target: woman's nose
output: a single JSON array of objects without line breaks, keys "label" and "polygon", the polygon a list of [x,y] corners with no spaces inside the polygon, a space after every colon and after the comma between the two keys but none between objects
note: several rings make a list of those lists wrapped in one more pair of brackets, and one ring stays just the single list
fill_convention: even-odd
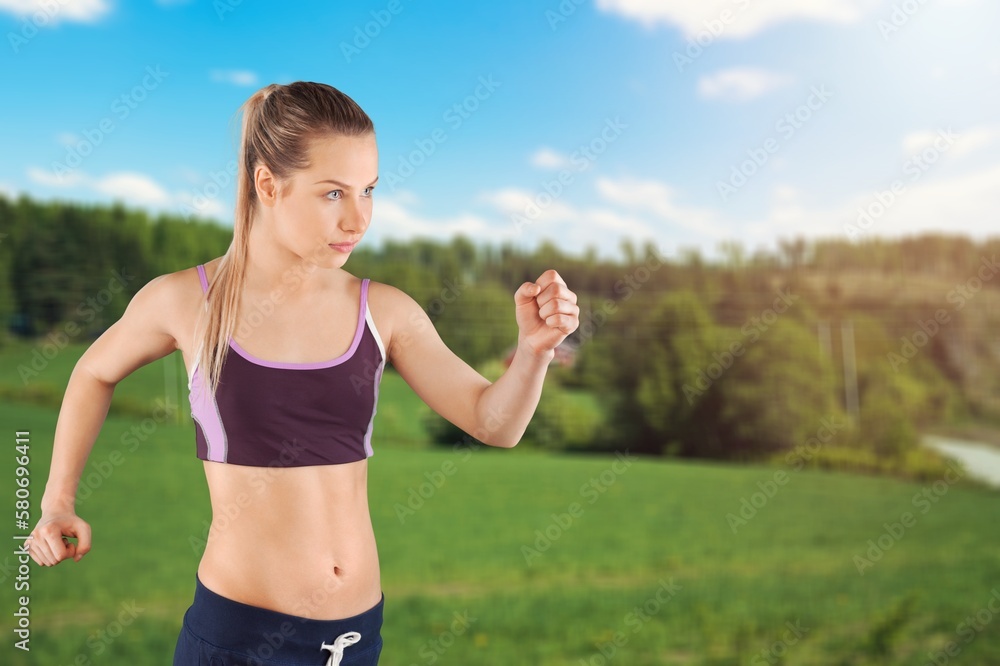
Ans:
[{"label": "woman's nose", "polygon": [[357,232],[364,231],[367,227],[369,223],[367,216],[368,211],[363,203],[357,201],[348,203],[342,209],[342,214],[340,222],[340,226],[343,230],[351,232]]}]

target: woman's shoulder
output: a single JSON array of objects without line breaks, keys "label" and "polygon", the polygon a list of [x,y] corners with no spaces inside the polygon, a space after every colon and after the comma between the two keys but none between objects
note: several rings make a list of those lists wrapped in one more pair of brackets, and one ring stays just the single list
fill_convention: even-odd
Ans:
[{"label": "woman's shoulder", "polygon": [[[211,283],[211,282],[220,263],[224,257],[217,257],[201,264],[204,268],[208,282]],[[197,265],[184,270],[194,275],[197,275]]]},{"label": "woman's shoulder", "polygon": [[390,284],[376,281],[372,279],[368,279],[368,295],[369,303],[374,307],[379,307],[384,310],[389,311],[397,311],[400,309],[409,309],[414,306],[419,307],[415,300],[408,294],[404,291]]},{"label": "woman's shoulder", "polygon": [[427,317],[426,313],[419,303],[403,290],[389,284],[369,279],[368,296],[368,307],[382,335],[382,339],[388,348],[392,344],[395,332],[405,332],[410,325],[418,324]]},{"label": "woman's shoulder", "polygon": [[185,329],[192,316],[196,315],[203,300],[201,288],[196,266],[161,274],[147,281],[130,299],[125,315],[143,320],[151,329],[168,333],[177,341],[185,339]]},{"label": "woman's shoulder", "polygon": [[222,257],[219,257],[179,270],[171,274],[178,287],[188,293],[192,292],[199,293],[203,292],[199,275],[198,266],[202,266],[208,283],[212,283]]},{"label": "woman's shoulder", "polygon": [[[196,264],[192,266],[163,274],[150,281],[150,286],[155,290],[165,306],[169,303],[176,304],[198,300],[198,296],[204,293]],[[216,258],[202,264],[206,273],[208,282],[211,283],[218,261],[222,258]]]}]

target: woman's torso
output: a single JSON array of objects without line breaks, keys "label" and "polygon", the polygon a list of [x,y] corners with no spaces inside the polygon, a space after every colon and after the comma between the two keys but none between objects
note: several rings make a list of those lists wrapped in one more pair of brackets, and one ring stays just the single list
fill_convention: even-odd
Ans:
[{"label": "woman's torso", "polygon": [[[217,593],[248,604],[315,619],[336,619],[355,615],[373,607],[382,596],[377,550],[367,502],[367,459],[344,464],[289,467],[260,467],[203,461],[214,516],[198,571],[202,583]],[[244,350],[269,361],[312,362],[331,358],[348,349],[356,329],[350,308],[357,314],[359,281],[352,278],[345,294],[312,302],[289,300],[269,304],[269,316],[255,319],[250,339],[240,339],[238,324],[234,339]],[[195,303],[178,339],[186,367],[191,370],[198,341],[194,339],[194,328],[205,299],[194,275],[192,296]],[[254,306],[263,299],[246,292],[240,310],[242,317],[259,309]],[[208,280],[212,281],[219,259],[204,264]],[[240,447],[238,442],[229,442],[230,447]]]}]

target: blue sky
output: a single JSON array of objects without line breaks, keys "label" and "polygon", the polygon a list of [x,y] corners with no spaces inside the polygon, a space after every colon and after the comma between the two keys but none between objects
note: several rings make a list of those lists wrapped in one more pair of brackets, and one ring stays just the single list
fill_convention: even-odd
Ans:
[{"label": "blue sky", "polygon": [[[215,187],[236,155],[233,113],[254,90],[268,83],[310,79],[331,84],[353,97],[375,121],[381,175],[367,241],[422,236],[445,239],[460,232],[482,242],[512,241],[528,248],[547,238],[572,253],[593,245],[601,255],[616,256],[622,239],[651,240],[668,256],[690,247],[714,257],[721,241],[739,241],[750,251],[796,235],[835,237],[896,236],[928,230],[963,231],[979,239],[994,233],[1000,201],[1000,42],[992,33],[1000,23],[1000,5],[984,0],[578,0],[496,3],[390,1],[282,4],[247,0],[129,2],[118,0],[0,0],[2,82],[5,93],[0,191],[46,199],[111,202],[213,218],[231,227],[234,186]],[[405,178],[401,164],[419,162]]]}]

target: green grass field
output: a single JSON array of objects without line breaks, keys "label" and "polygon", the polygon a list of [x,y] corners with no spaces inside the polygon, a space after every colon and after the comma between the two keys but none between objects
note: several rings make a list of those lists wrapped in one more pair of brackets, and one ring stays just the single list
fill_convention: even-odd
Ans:
[{"label": "green grass field", "polygon": [[[522,448],[464,453],[424,446],[417,414],[422,405],[396,374],[385,374],[370,469],[370,495],[386,594],[383,665],[539,664],[561,666],[588,664],[924,664],[931,663],[980,664],[1000,664],[1000,620],[988,607],[994,592],[1000,601],[1000,494],[968,484],[916,484],[887,479],[791,470],[774,494],[734,533],[727,518],[774,476],[775,468],[638,459],[626,468],[605,456],[548,455]],[[53,568],[30,567],[31,653],[13,649],[16,564],[12,546],[1,557],[5,637],[0,664],[169,664],[183,612],[190,602],[200,551],[191,545],[210,517],[207,490],[185,401],[180,422],[163,422],[132,452],[122,438],[142,420],[131,414],[109,416],[89,461],[77,512],[94,527],[94,549],[79,563],[65,562]],[[48,406],[4,402],[0,415],[12,451],[0,466],[4,496],[13,508],[15,430],[31,432],[34,515],[47,477],[56,410]],[[115,397],[144,403],[171,392],[186,380],[178,356],[142,368],[119,387]],[[70,349],[55,358],[37,380],[63,386],[80,350]],[[25,358],[23,348],[0,353],[6,386],[20,385],[13,368]],[[891,546],[861,575],[854,560],[880,539]],[[450,461],[456,471],[431,492],[425,482]],[[883,524],[898,522],[907,510],[915,520],[890,539]],[[412,491],[426,496],[421,507],[400,517]],[[455,613],[472,618],[453,632]],[[955,657],[942,652],[950,641],[960,650]],[[108,462],[114,450],[123,452],[119,465]],[[935,502],[913,497],[926,488]]]}]

